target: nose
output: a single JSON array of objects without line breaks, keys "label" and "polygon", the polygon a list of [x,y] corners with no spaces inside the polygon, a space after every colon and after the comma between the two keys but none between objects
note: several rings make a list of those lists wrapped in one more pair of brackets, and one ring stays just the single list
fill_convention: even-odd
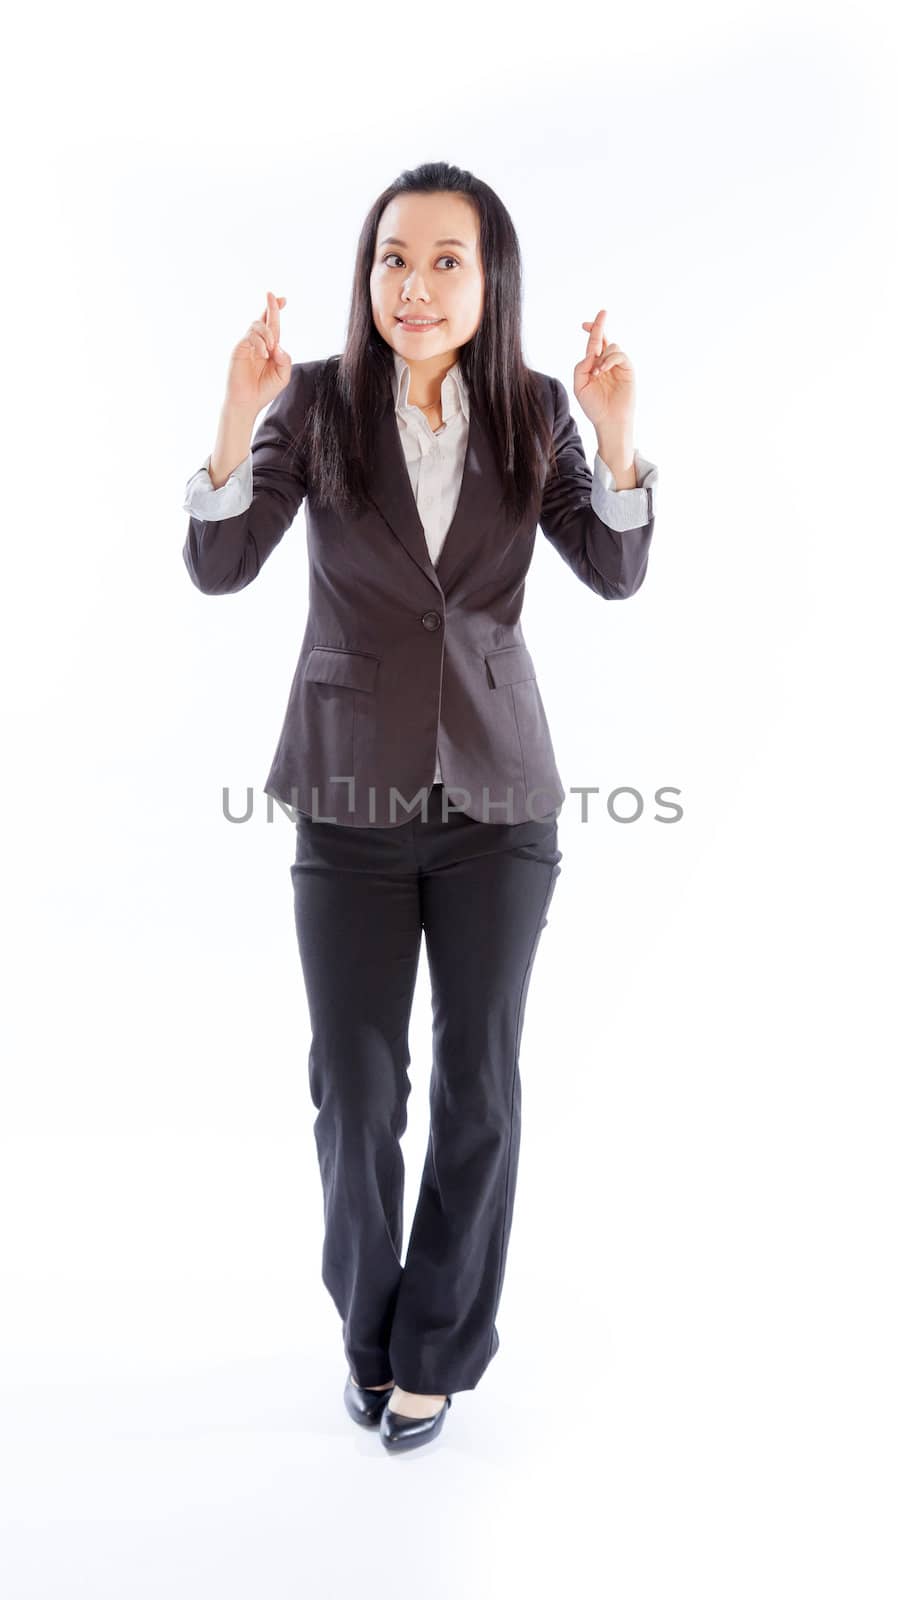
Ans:
[{"label": "nose", "polygon": [[[408,299],[412,297],[412,291],[416,288],[423,288],[424,292],[423,298],[430,300],[426,288],[421,272],[412,272],[407,279],[404,290],[404,298]],[[416,297],[421,298],[420,292]]]}]

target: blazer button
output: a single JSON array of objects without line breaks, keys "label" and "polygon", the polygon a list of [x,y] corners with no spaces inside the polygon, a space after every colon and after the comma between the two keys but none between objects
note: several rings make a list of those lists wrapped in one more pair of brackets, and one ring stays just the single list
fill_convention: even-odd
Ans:
[{"label": "blazer button", "polygon": [[423,626],[430,631],[434,631],[441,626],[442,619],[439,613],[431,610],[424,613],[421,619]]}]

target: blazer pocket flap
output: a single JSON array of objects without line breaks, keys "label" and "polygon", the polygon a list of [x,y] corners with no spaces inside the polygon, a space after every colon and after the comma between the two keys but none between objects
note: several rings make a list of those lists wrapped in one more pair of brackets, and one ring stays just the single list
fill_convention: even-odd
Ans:
[{"label": "blazer pocket flap", "polygon": [[535,669],[527,647],[520,644],[489,653],[485,656],[492,687],[502,686],[536,677]]},{"label": "blazer pocket flap", "polygon": [[374,691],[379,659],[371,655],[326,647],[314,647],[310,653],[305,668],[304,678],[321,683],[339,685],[368,692]]}]

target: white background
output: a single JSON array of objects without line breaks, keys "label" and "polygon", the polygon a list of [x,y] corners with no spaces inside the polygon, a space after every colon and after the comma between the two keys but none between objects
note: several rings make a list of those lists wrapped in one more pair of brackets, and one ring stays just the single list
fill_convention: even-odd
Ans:
[{"label": "white background", "polygon": [[[896,1392],[894,986],[894,170],[886,98],[895,77],[894,38],[873,6],[574,7],[469,7],[299,7],[31,8],[10,31],[5,105],[3,726],[5,1001],[0,1145],[2,1585],[14,1597],[506,1597],[547,1591],[635,1600],[895,1596]],[[565,381],[591,464],[595,433],[571,396],[585,321],[601,309],[637,371],[637,447],[660,466],[649,576],[629,603],[609,605],[587,590],[539,536],[523,616],[565,783],[601,788],[589,823],[570,797],[559,821],[563,866],[532,980],[522,1052],[523,1143],[497,1356],[477,1390],[457,1396],[439,1441],[396,1462],[344,1415],[340,1321],[320,1279],[322,1208],[307,1077],[308,1023],[292,918],[290,820],[262,796],[305,621],[305,511],[250,588],[231,598],[201,596],[183,566],[183,485],[212,448],[230,351],[271,291],[287,296],[282,342],[296,362],[342,348],[357,234],[372,199],[402,170],[436,158],[473,169],[506,201],[524,251],[525,359]],[[406,1239],[427,1138],[430,996],[423,952],[413,1021]],[[614,823],[601,801],[618,784],[638,787],[647,804],[637,823]],[[258,799],[246,826],[223,819],[222,786]],[[679,788],[683,822],[655,822],[654,789]]]}]

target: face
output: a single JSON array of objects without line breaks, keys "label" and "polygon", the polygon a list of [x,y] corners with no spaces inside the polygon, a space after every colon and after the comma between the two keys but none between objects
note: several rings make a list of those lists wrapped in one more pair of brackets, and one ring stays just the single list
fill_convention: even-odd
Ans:
[{"label": "face", "polygon": [[[385,341],[409,363],[414,378],[423,383],[443,375],[454,363],[459,347],[471,339],[479,326],[483,307],[484,279],[479,246],[479,217],[476,209],[463,195],[442,193],[397,196],[385,207],[379,223],[370,281],[372,311],[375,325]],[[417,332],[396,319],[403,317],[440,318],[434,327]]]}]

